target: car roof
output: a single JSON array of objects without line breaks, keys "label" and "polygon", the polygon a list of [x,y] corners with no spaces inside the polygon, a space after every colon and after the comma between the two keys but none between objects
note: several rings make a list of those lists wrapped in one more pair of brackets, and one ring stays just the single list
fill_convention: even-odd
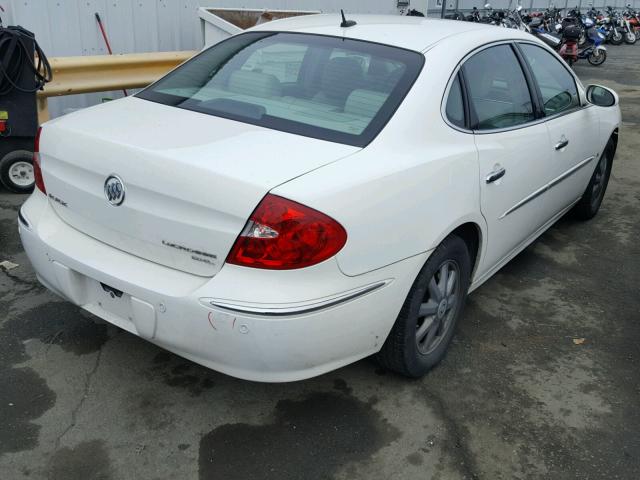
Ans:
[{"label": "car roof", "polygon": [[[470,22],[435,19],[423,17],[388,15],[346,14],[347,20],[355,20],[357,25],[346,28],[340,27],[341,19],[340,14],[319,14],[317,15],[304,15],[277,20],[261,24],[249,30],[254,31],[277,31],[307,33],[345,37],[390,45],[417,51],[423,51],[435,44],[449,37],[456,36],[469,32],[486,33],[485,41],[498,40],[508,37],[513,38],[532,38],[517,30],[500,28],[494,26]],[[508,29],[509,35],[505,34]]]}]

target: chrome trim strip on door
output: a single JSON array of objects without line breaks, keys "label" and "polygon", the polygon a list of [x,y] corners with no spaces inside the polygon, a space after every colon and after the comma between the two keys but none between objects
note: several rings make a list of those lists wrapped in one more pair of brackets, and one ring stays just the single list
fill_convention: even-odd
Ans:
[{"label": "chrome trim strip on door", "polygon": [[501,219],[512,213],[541,195],[548,190],[561,182],[581,168],[585,166],[595,158],[595,156],[591,156],[577,164],[553,180],[532,193],[504,212],[498,219]]},{"label": "chrome trim strip on door", "polygon": [[523,199],[506,211],[498,218],[501,219],[512,213],[539,196],[548,190],[548,184],[546,184]]},{"label": "chrome trim strip on door", "polygon": [[548,189],[556,185],[565,179],[590,162],[595,159],[595,156],[591,156],[581,162],[577,164],[555,179],[548,184]]},{"label": "chrome trim strip on door", "polygon": [[208,303],[212,306],[239,313],[270,316],[288,316],[305,314],[329,308],[346,302],[372,292],[390,283],[390,280],[379,282],[331,297],[327,299],[301,305],[278,307],[253,306],[233,304],[222,300],[210,300]]}]

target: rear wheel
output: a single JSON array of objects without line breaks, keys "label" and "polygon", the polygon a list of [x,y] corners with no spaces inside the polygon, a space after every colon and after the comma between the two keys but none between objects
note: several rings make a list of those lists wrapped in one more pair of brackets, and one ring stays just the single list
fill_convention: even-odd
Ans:
[{"label": "rear wheel", "polygon": [[613,146],[610,141],[606,149],[602,154],[586,189],[578,203],[574,207],[573,212],[576,217],[582,220],[588,220],[594,217],[598,212],[604,197],[610,176],[612,166],[613,154]]},{"label": "rear wheel", "polygon": [[416,378],[421,377],[440,362],[444,356],[454,334],[456,326],[463,312],[468,290],[471,266],[470,255],[466,244],[460,237],[453,235],[446,238],[436,249],[420,272],[408,295],[392,329],[376,359],[381,366],[406,376]]},{"label": "rear wheel", "polygon": [[25,150],[16,150],[5,155],[0,162],[0,181],[7,189],[15,193],[28,193],[33,190],[35,182],[32,160],[33,160],[33,153]]},{"label": "rear wheel", "polygon": [[586,30],[583,28],[581,31],[578,42],[579,47],[584,47],[587,42],[587,37]]}]

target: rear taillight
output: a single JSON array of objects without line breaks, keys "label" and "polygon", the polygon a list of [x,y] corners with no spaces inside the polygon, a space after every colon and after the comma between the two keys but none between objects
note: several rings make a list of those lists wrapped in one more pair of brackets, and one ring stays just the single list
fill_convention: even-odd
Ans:
[{"label": "rear taillight", "polygon": [[228,256],[227,263],[257,268],[281,270],[301,268],[317,264],[333,256],[341,250],[347,239],[347,232],[337,221],[322,213],[298,203],[269,193],[261,202],[251,216]]},{"label": "rear taillight", "polygon": [[43,179],[41,169],[39,148],[40,138],[42,127],[39,127],[36,134],[34,147],[33,164],[34,177],[35,181],[35,185],[42,193],[46,194],[46,190]]}]

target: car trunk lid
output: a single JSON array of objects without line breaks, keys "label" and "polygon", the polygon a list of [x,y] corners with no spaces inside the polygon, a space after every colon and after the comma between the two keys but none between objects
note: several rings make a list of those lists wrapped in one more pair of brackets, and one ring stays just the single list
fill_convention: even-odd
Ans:
[{"label": "car trunk lid", "polygon": [[[41,156],[44,179],[50,201],[57,214],[68,224],[82,232],[117,248],[148,260],[201,276],[213,276],[222,266],[227,254],[254,208],[269,190],[296,177],[355,152],[359,148],[277,131],[163,105],[132,97],[77,112],[45,124],[41,141]],[[125,196],[121,205],[113,206],[105,196],[105,182],[112,174],[122,180]]]}]

